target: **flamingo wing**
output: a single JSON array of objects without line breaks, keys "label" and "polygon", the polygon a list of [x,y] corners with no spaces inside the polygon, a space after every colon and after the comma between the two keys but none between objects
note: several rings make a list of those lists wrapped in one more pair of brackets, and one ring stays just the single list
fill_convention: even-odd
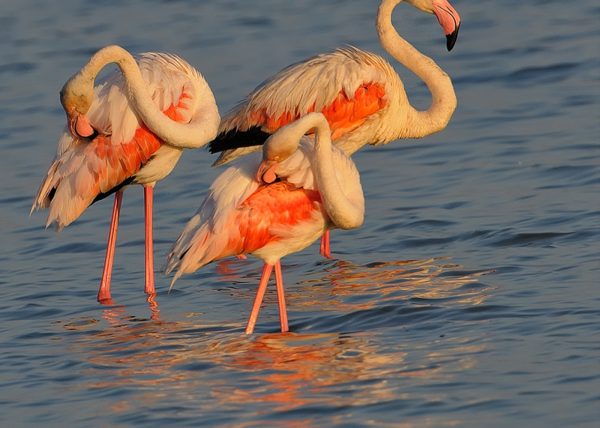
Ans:
[{"label": "flamingo wing", "polygon": [[290,66],[260,85],[244,100],[231,110],[222,120],[218,136],[209,145],[211,153],[224,152],[215,164],[220,165],[257,148],[248,146],[261,146],[268,136],[284,125],[293,121],[310,112],[321,111],[328,120],[334,140],[362,125],[368,118],[385,108],[388,103],[386,92],[386,85],[391,68],[388,63],[379,56],[351,47],[346,47],[326,54],[322,54]]},{"label": "flamingo wing", "polygon": [[[231,216],[243,202],[258,189],[259,184],[254,177],[260,161],[259,156],[252,156],[235,166],[230,167],[217,177],[210,187],[208,194],[196,213],[188,222],[168,255],[168,261],[166,269],[167,274],[175,269],[179,269],[173,282],[184,272],[192,272],[205,264],[210,262],[223,252],[229,240],[224,234],[217,231],[227,231],[227,224]],[[185,256],[191,251],[190,257]]]},{"label": "flamingo wing", "polygon": [[[303,248],[317,238],[324,229],[325,224],[320,195],[317,191],[299,188],[292,184],[284,181],[266,185],[260,185],[251,178],[245,179],[236,168],[229,168],[215,182],[209,194],[194,217],[189,221],[169,254],[166,273],[177,270],[172,284],[183,274],[192,272],[213,261],[235,255],[250,253],[272,252],[274,246],[282,246],[274,251],[276,260],[283,255],[296,250],[289,242],[299,241],[299,249]],[[303,236],[307,230],[312,232],[308,242],[304,242]],[[220,184],[226,184],[220,191],[216,191]]]},{"label": "flamingo wing", "polygon": [[[120,72],[114,70],[94,88],[94,98],[88,114],[91,125],[97,132],[93,139],[76,138],[65,131],[59,141],[56,156],[35,198],[32,210],[50,207],[47,225],[55,223],[60,230],[79,217],[89,205],[135,180],[135,175],[156,153],[163,143],[140,122],[128,102],[125,82]],[[138,56],[138,64],[157,108],[173,120],[186,123],[192,118],[197,101],[198,90],[194,78],[199,75],[196,70],[176,56],[156,53],[146,53]]]}]

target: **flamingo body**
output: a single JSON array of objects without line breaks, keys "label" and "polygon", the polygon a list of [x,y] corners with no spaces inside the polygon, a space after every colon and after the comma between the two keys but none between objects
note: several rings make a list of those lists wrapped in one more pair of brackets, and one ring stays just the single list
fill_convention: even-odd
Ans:
[{"label": "flamingo body", "polygon": [[[166,177],[176,165],[184,148],[200,147],[215,137],[220,118],[213,94],[203,77],[185,61],[174,55],[158,53],[144,53],[135,58],[119,46],[108,46],[97,51],[82,69],[67,81],[61,92],[61,102],[67,115],[67,127],[60,139],[56,155],[34,201],[32,209],[50,208],[46,225],[55,224],[59,230],[68,225],[80,216],[90,204],[116,192],[111,221],[103,274],[98,294],[98,301],[111,302],[110,284],[123,190],[126,185],[136,183],[144,186],[145,244],[145,292],[154,295],[153,228],[153,189],[156,182]],[[119,69],[94,85],[97,74],[109,63],[116,63]]]},{"label": "flamingo body", "polygon": [[[174,168],[182,152],[180,148],[167,145],[154,135],[136,115],[124,93],[126,89],[121,73],[115,71],[109,75],[94,88],[94,97],[88,113],[90,124],[96,132],[92,139],[73,135],[67,130],[61,135],[56,156],[37,194],[32,209],[50,208],[46,226],[55,223],[60,230],[77,219],[91,203],[109,195],[123,185],[131,183],[150,184],[165,178]],[[169,118],[180,123],[187,123],[193,114],[194,98],[199,96],[195,83],[200,77],[194,69],[176,56],[156,53],[139,55],[138,64],[156,106]]]},{"label": "flamingo body", "polygon": [[[450,79],[435,63],[399,36],[391,21],[392,12],[402,0],[382,0],[376,22],[380,41],[387,52],[425,81],[432,93],[433,101],[429,111],[419,112],[411,106],[400,78],[392,66],[381,56],[350,46],[316,56],[289,66],[261,84],[236,106],[226,114],[221,123],[217,138],[208,144],[212,153],[222,152],[215,165],[221,165],[256,149],[274,132],[282,126],[310,112],[321,112],[326,117],[332,132],[331,139],[349,155],[366,145],[386,144],[400,138],[420,138],[444,129],[456,106],[456,100]],[[460,17],[447,0],[405,0],[423,12],[434,14],[447,37],[448,51],[453,48],[460,25]]]},{"label": "flamingo body", "polygon": [[[219,222],[219,227],[210,227],[212,218],[206,223],[193,230],[189,248],[174,250],[185,254],[185,258],[180,267],[182,272],[192,272],[210,262],[231,256],[243,254],[252,254],[272,264],[285,255],[304,249],[318,238],[324,231],[326,223],[318,192],[297,187],[287,182],[277,182],[270,185],[260,185],[247,199],[224,214],[225,218]],[[188,236],[181,236],[183,240],[188,241]]]},{"label": "flamingo body", "polygon": [[[211,152],[223,152],[215,164],[221,165],[258,148],[276,130],[310,112],[322,112],[327,119],[332,132],[332,138],[339,147],[346,140],[350,146],[355,141],[369,142],[373,144],[387,142],[385,138],[385,124],[387,116],[396,113],[395,105],[407,101],[402,82],[390,64],[380,56],[349,46],[291,65],[260,85],[224,117],[219,128],[219,136],[209,144]],[[257,129],[261,132],[258,136]]]},{"label": "flamingo body", "polygon": [[[296,152],[278,167],[278,176],[286,179],[269,184],[262,184],[256,180],[256,172],[260,164],[260,157],[253,155],[242,160],[222,173],[211,186],[208,195],[195,216],[191,218],[182,232],[169,256],[168,272],[177,269],[176,279],[183,274],[192,272],[209,263],[226,257],[243,254],[253,254],[267,263],[272,263],[289,254],[302,250],[317,240],[328,227],[334,227],[324,209],[313,171],[314,159],[314,142],[305,138]],[[335,173],[340,183],[344,183],[342,194],[357,201],[357,205],[364,207],[364,200],[358,172],[353,162],[340,150],[334,147],[333,152]]]},{"label": "flamingo body", "polygon": [[[224,171],[212,184],[208,195],[195,215],[189,220],[168,257],[167,274],[176,269],[173,284],[183,273],[190,273],[215,260],[241,254],[254,254],[266,263],[247,331],[252,332],[271,268],[275,266],[281,317],[282,331],[288,331],[279,260],[284,256],[304,249],[320,237],[326,229],[334,227],[353,228],[362,224],[364,213],[364,198],[357,169],[349,157],[339,149],[331,146],[330,132],[323,114],[312,113],[278,130],[271,139],[283,135],[282,142],[291,134],[292,152],[285,160],[276,150],[269,167],[262,167],[269,151],[265,145],[262,164],[258,156],[250,156]],[[316,139],[300,138],[304,133],[318,125],[324,129],[317,128]],[[272,177],[266,183],[262,177]]]}]

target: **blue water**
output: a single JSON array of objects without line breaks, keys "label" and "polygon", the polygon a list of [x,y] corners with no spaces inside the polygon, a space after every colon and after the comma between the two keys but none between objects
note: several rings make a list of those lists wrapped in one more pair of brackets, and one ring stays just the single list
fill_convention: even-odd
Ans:
[{"label": "blue water", "polygon": [[[366,223],[360,230],[332,233],[335,260],[322,260],[317,245],[283,260],[292,334],[279,335],[275,294],[270,289],[254,336],[242,333],[259,277],[260,262],[235,260],[208,266],[178,282],[168,295],[168,279],[157,273],[157,302],[146,302],[143,290],[142,188],[130,187],[125,194],[113,280],[114,306],[99,306],[95,298],[101,272],[111,201],[98,203],[60,234],[43,229],[44,214],[28,215],[32,198],[50,162],[65,119],[57,95],[63,83],[99,47],[117,42],[132,51],[176,52],[202,70],[224,112],[262,80],[293,61],[348,43],[382,54],[373,25],[377,2],[190,1],[75,1],[3,0],[0,4],[0,215],[2,251],[0,255],[0,426],[344,426],[595,427],[600,416],[600,244],[600,64],[598,26],[600,11],[596,1],[453,1],[464,21],[454,52],[445,52],[445,41],[434,19],[402,4],[394,17],[399,32],[439,63],[453,77],[460,105],[446,131],[421,141],[406,141],[360,151],[354,158],[360,170],[367,201]],[[202,150],[187,152],[172,175],[156,187],[155,225],[157,264],[162,264],[166,253],[219,171],[209,167],[214,158]],[[397,65],[413,104],[422,108],[430,102],[424,85]]]}]

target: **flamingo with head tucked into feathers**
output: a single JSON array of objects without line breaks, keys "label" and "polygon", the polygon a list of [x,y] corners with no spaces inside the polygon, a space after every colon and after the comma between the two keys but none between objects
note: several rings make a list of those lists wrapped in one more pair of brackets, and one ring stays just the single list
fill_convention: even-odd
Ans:
[{"label": "flamingo with head tucked into feathers", "polygon": [[[56,155],[35,198],[32,209],[50,208],[46,226],[53,224],[60,230],[75,220],[93,203],[115,192],[115,197],[103,273],[98,294],[99,302],[110,301],[110,283],[121,203],[124,186],[134,182],[144,187],[145,211],[145,292],[152,295],[155,291],[154,282],[152,222],[153,189],[156,182],[166,177],[174,168],[185,148],[196,148],[205,145],[216,136],[220,118],[212,91],[200,73],[181,58],[174,55],[159,53],[144,53],[135,58],[119,46],[108,46],[98,51],[81,70],[68,80],[61,92],[61,102],[67,115],[68,125],[59,142]],[[97,74],[109,63],[116,63],[120,71],[114,71],[94,87]]]},{"label": "flamingo with head tucked into feathers", "polygon": [[[219,128],[219,135],[210,144],[211,153],[222,152],[215,165],[224,164],[240,156],[255,150],[273,133],[282,126],[310,112],[316,111],[324,114],[331,128],[334,144],[350,155],[367,144],[382,145],[402,138],[420,138],[444,130],[456,107],[457,101],[450,78],[433,60],[422,54],[399,35],[392,23],[392,12],[402,0],[381,0],[376,22],[380,43],[390,55],[424,81],[431,92],[432,104],[426,111],[420,111],[411,106],[401,80],[391,65],[381,56],[352,47],[337,49],[332,52],[319,55],[289,66],[260,85],[224,117]],[[405,0],[419,10],[435,15],[447,38],[447,49],[451,51],[456,41],[460,24],[460,16],[447,0]],[[321,242],[321,254],[330,258],[329,239],[327,230]]]},{"label": "flamingo with head tucked into feathers", "polygon": [[[265,262],[256,296],[245,333],[253,332],[269,278],[274,266],[282,332],[289,331],[280,261],[283,256],[302,250],[319,238],[325,230],[332,227],[350,229],[360,227],[364,218],[364,199],[358,172],[351,159],[340,149],[332,145],[330,128],[323,113],[310,113],[278,129],[264,144],[262,161],[257,155],[241,160],[239,164],[224,171],[212,184],[209,193],[196,214],[188,222],[168,256],[167,273],[176,270],[172,285],[182,274],[192,272],[215,260],[246,253],[253,254]],[[302,136],[311,129],[314,133],[314,140]]]}]

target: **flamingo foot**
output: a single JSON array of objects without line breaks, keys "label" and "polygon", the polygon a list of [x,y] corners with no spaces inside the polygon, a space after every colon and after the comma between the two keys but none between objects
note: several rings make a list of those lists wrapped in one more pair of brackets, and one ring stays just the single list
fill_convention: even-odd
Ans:
[{"label": "flamingo foot", "polygon": [[114,301],[110,296],[110,295],[107,297],[100,297],[100,293],[98,296],[98,302],[102,305],[109,306],[113,306],[115,305]]}]

